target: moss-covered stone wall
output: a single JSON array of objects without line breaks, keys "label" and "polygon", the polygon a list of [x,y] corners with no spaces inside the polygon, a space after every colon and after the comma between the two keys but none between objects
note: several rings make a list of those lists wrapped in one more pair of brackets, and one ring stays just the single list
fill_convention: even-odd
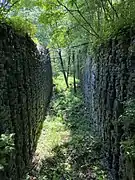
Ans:
[{"label": "moss-covered stone wall", "polygon": [[127,140],[126,137],[131,138],[127,135],[128,131],[124,131],[125,124],[119,123],[119,116],[124,112],[123,103],[131,98],[134,98],[135,92],[135,28],[125,28],[118,33],[114,38],[112,38],[98,48],[92,58],[88,58],[86,62],[86,67],[84,68],[83,83],[85,99],[88,109],[90,122],[92,127],[93,135],[99,136],[101,138],[102,148],[103,166],[108,170],[109,174],[108,179],[111,180],[129,180],[135,178],[135,159],[130,157],[127,164],[125,154],[129,152],[124,152],[122,145],[123,140]]},{"label": "moss-covered stone wall", "polygon": [[13,152],[6,157],[7,164],[5,167],[5,169],[0,171],[0,179],[5,180],[19,180],[23,175],[25,169],[29,164],[31,160],[42,125],[43,120],[45,119],[45,115],[48,104],[50,99],[52,88],[52,76],[51,65],[49,56],[49,52],[45,49],[42,53],[38,51],[36,46],[31,39],[27,36],[18,35],[12,28],[2,23],[0,26],[0,134],[8,133],[6,134],[14,133],[14,144],[15,144]]}]

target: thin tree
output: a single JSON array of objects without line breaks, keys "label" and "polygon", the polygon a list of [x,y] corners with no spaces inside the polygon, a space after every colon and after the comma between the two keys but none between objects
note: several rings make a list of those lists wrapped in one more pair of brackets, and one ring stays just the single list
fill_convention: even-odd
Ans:
[{"label": "thin tree", "polygon": [[72,56],[73,60],[73,78],[74,92],[76,93],[77,92],[76,85],[76,73],[75,60],[75,52],[73,50],[73,58]]},{"label": "thin tree", "polygon": [[68,56],[68,61],[67,74],[67,82],[68,80],[69,75],[70,71],[71,61],[71,53],[69,48],[68,53],[69,51]]},{"label": "thin tree", "polygon": [[62,70],[62,71],[65,81],[67,88],[69,88],[68,81],[65,70],[63,61],[61,51],[61,49],[59,49],[58,52],[60,62]]}]

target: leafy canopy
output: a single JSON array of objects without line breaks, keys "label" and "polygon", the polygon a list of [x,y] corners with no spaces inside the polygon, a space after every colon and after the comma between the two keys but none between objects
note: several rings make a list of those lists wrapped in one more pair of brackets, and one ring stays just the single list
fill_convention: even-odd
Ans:
[{"label": "leafy canopy", "polygon": [[86,41],[92,45],[96,43],[100,43],[108,39],[111,35],[115,33],[124,26],[131,25],[135,23],[135,15],[134,11],[135,7],[135,0],[30,0],[32,1],[24,0],[6,0],[1,7],[1,17],[22,16],[28,21],[30,19],[32,23],[36,25],[37,31],[36,36],[39,40],[40,43],[44,44],[48,44],[52,47],[68,47],[68,46],[86,42]]}]

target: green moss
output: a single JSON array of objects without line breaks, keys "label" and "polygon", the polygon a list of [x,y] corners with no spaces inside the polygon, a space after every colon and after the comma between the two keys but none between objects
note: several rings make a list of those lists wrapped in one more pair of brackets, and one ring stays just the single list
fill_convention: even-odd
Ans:
[{"label": "green moss", "polygon": [[15,31],[19,34],[24,35],[28,34],[30,37],[34,37],[34,36],[36,32],[36,26],[31,23],[30,21],[26,20],[22,17],[17,16],[13,16],[15,17],[12,17],[8,19],[6,19],[6,23],[15,29]]},{"label": "green moss", "polygon": [[27,20],[20,16],[14,16],[12,17],[5,17],[7,18],[0,17],[0,24],[4,24],[8,25],[13,28],[16,33],[23,36],[26,36],[27,33],[32,39],[37,41],[35,37],[36,31],[36,27],[33,23],[28,20]]}]

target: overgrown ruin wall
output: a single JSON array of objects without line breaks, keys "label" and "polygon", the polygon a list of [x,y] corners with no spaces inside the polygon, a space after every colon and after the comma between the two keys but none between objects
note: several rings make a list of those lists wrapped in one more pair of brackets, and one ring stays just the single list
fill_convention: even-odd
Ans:
[{"label": "overgrown ruin wall", "polygon": [[36,46],[30,38],[26,35],[25,37],[21,35],[16,34],[14,30],[10,27],[2,23],[0,26],[0,134],[8,133],[7,134],[13,133],[16,135],[14,137],[15,149],[11,155],[6,158],[8,163],[5,167],[5,171],[0,171],[0,180],[19,180],[23,176],[24,170],[29,164],[31,160],[42,125],[50,98],[52,89],[52,76],[51,65],[49,55],[47,50],[42,51],[42,55],[37,49]]},{"label": "overgrown ruin wall", "polygon": [[[124,112],[123,103],[130,98],[134,98],[135,92],[135,29],[128,28],[122,30],[117,36],[111,39],[106,43],[101,45],[97,50],[92,58],[88,57],[86,63],[84,70],[83,77],[83,83],[85,99],[89,115],[90,122],[92,126],[93,134],[97,136],[101,137],[103,160],[104,167],[108,168],[109,175],[108,180],[135,180],[135,158],[133,157],[126,159],[125,154],[122,148],[121,142],[127,138],[125,134],[131,131],[129,128],[126,133],[123,127],[126,125],[120,124],[118,120],[120,115]],[[132,130],[134,133],[133,127],[132,125]]]}]

